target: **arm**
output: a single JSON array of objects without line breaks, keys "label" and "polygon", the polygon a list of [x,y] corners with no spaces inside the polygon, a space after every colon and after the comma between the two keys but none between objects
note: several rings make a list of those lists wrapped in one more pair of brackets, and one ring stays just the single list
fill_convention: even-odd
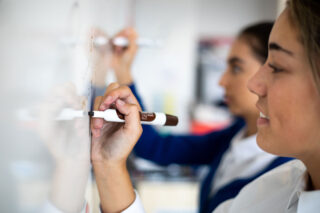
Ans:
[{"label": "arm", "polygon": [[[236,119],[236,121],[229,127],[225,129],[200,136],[192,135],[175,135],[171,134],[163,137],[154,127],[146,125],[143,126],[143,132],[137,144],[134,149],[135,154],[138,156],[154,162],[161,165],[167,165],[172,163],[194,165],[211,163],[214,157],[219,153],[224,151],[233,137],[245,124],[242,119]],[[134,83],[130,84],[130,88],[140,104],[143,110],[145,110],[142,100],[136,88]]]},{"label": "arm", "polygon": [[135,195],[126,166],[126,160],[142,132],[142,128],[140,123],[139,112],[140,108],[138,103],[128,87],[121,87],[117,84],[111,84],[107,89],[104,97],[97,97],[95,101],[95,110],[105,110],[114,104],[119,111],[125,115],[125,123],[123,124],[107,122],[101,119],[92,119],[91,129],[92,131],[92,139],[91,158],[97,183],[101,204],[102,212],[120,212],[128,208],[135,200]]},{"label": "arm", "polygon": [[228,147],[234,135],[244,126],[244,122],[241,120],[237,120],[233,125],[226,129],[201,136],[189,135],[175,135],[161,136],[152,126],[143,126],[143,132],[137,144],[134,149],[136,155],[143,158],[147,159],[162,165],[167,165],[172,163],[190,165],[208,164],[212,162],[215,157],[220,153],[225,151]]},{"label": "arm", "polygon": [[117,212],[122,211],[129,207],[133,203],[135,199],[135,195],[128,172],[125,165],[121,164],[117,165],[117,164],[112,165],[108,164],[94,164],[94,171],[98,188],[101,205],[103,212]]},{"label": "arm", "polygon": [[[208,134],[199,136],[193,135],[175,135],[171,134],[163,137],[154,127],[146,125],[143,126],[143,132],[139,140],[134,149],[136,155],[143,158],[150,160],[161,165],[167,165],[172,163],[183,164],[206,164],[211,163],[214,157],[219,153],[224,151],[233,137],[245,124],[243,120],[238,118],[231,126],[220,131],[216,131]],[[144,106],[142,100],[133,82],[129,87],[144,110]]]},{"label": "arm", "polygon": [[[145,125],[143,127],[143,133],[138,143],[134,149],[136,155],[143,158],[150,160],[161,165],[167,165],[172,163],[183,164],[207,164],[211,162],[217,153],[223,152],[226,148],[233,135],[244,125],[237,123],[236,125],[223,131],[216,132],[202,136],[186,135],[169,135],[165,137],[161,136],[156,129],[151,126]],[[142,109],[145,110],[141,99],[133,83],[131,71],[131,67],[136,53],[137,47],[136,43],[137,35],[135,31],[129,28],[120,32],[117,36],[122,36],[128,38],[130,46],[127,49],[116,47],[113,52],[112,61],[112,65],[119,83],[128,85],[140,104]]]}]

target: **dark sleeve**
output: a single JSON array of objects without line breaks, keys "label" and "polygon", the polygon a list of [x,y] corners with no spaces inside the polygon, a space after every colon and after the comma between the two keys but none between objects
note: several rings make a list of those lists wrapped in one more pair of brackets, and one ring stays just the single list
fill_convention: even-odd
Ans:
[{"label": "dark sleeve", "polygon": [[129,85],[129,87],[134,95],[137,99],[143,111],[144,111],[146,110],[144,105],[139,94],[138,93],[134,83],[133,83]]},{"label": "dark sleeve", "polygon": [[[153,161],[155,163],[162,165],[167,165],[172,163],[188,165],[192,165],[209,164],[217,154],[223,152],[227,149],[232,138],[244,125],[243,119],[236,119],[235,123],[228,128],[221,131],[212,132],[212,133],[200,136],[190,135],[170,135],[162,136],[151,126],[143,125],[143,132],[139,140],[134,149],[136,155],[145,159]],[[136,97],[141,105],[142,106],[141,100],[133,84],[130,87]]]}]

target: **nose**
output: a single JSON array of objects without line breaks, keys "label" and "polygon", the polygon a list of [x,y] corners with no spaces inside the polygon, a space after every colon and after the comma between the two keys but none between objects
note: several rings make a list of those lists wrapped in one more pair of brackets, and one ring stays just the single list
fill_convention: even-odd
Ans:
[{"label": "nose", "polygon": [[219,81],[219,84],[220,86],[225,88],[227,83],[227,81],[226,77],[227,79],[226,75],[227,71],[224,71]]},{"label": "nose", "polygon": [[265,74],[267,70],[264,69],[266,69],[266,65],[264,65],[260,67],[260,68],[255,74],[247,83],[247,87],[249,90],[251,92],[257,95],[257,96],[262,97],[266,96],[267,92],[267,89],[266,78]]}]

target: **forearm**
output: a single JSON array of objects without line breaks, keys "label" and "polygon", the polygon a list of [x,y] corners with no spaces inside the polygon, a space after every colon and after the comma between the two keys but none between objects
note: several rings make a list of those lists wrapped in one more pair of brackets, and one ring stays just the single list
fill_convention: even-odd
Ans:
[{"label": "forearm", "polygon": [[115,70],[115,74],[117,79],[117,82],[121,85],[129,85],[133,83],[133,79],[132,76],[130,68],[131,70],[131,68],[124,65],[117,67],[116,69],[118,70]]},{"label": "forearm", "polygon": [[121,212],[127,208],[133,203],[135,199],[135,195],[133,187],[125,163],[120,165],[109,165],[101,163],[94,163],[93,167],[98,188],[102,210],[105,213]]},{"label": "forearm", "polygon": [[93,85],[97,86],[98,87],[106,87],[106,77],[107,71],[105,70],[95,70],[97,71],[93,72],[93,76],[92,81]]}]

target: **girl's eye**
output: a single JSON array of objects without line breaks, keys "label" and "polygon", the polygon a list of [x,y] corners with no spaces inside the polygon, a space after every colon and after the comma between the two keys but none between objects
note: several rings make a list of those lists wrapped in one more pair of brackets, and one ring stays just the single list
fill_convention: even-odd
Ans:
[{"label": "girl's eye", "polygon": [[268,65],[273,71],[273,73],[278,73],[283,71],[283,69],[276,67],[276,66],[269,63]]},{"label": "girl's eye", "polygon": [[239,73],[241,70],[241,68],[240,67],[236,65],[232,65],[231,68],[231,72],[235,74]]}]

